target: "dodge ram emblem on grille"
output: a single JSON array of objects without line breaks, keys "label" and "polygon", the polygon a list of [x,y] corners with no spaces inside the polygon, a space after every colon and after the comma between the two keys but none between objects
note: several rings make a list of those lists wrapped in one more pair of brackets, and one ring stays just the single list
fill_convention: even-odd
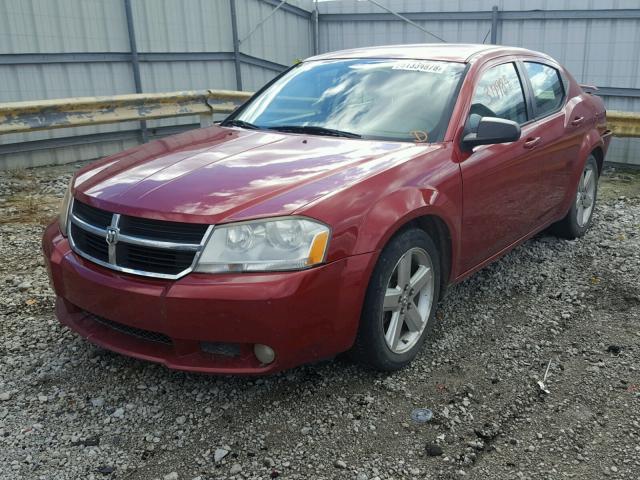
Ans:
[{"label": "dodge ram emblem on grille", "polygon": [[115,245],[118,241],[119,232],[119,228],[111,226],[106,227],[106,241],[108,245]]}]

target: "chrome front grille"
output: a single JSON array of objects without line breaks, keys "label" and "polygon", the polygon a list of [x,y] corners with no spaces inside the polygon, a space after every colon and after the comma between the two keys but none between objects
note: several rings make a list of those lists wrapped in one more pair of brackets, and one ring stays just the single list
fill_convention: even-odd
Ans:
[{"label": "chrome front grille", "polygon": [[79,255],[100,265],[123,272],[158,278],[175,279],[187,274],[193,269],[213,227],[208,225],[163,221],[123,215],[102,210],[74,200],[70,215],[69,236],[71,247]]}]

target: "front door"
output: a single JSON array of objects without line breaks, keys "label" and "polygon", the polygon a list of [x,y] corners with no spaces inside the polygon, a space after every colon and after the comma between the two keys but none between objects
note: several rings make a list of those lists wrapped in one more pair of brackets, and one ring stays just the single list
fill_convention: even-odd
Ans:
[{"label": "front door", "polygon": [[490,66],[480,71],[471,103],[467,124],[471,128],[478,122],[480,117],[496,117],[514,121],[522,125],[523,133],[519,140],[511,143],[480,146],[460,162],[463,182],[463,203],[461,271],[466,272],[507,247],[531,231],[536,220],[542,213],[539,200],[540,178],[538,174],[540,167],[536,152],[543,140],[530,135],[533,125],[526,125],[531,115],[528,110],[523,82],[513,61]]}]

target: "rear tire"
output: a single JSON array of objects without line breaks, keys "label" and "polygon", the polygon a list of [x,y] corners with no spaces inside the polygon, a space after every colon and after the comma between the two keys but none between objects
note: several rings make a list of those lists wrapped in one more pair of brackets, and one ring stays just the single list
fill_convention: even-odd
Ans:
[{"label": "rear tire", "polygon": [[586,233],[592,222],[593,212],[595,209],[599,177],[597,161],[593,155],[590,155],[587,160],[583,171],[580,177],[577,192],[572,204],[565,218],[553,225],[552,230],[556,235],[563,238],[572,239],[581,237]]},{"label": "rear tire", "polygon": [[440,290],[440,268],[439,253],[430,237],[421,229],[410,229],[402,232],[394,237],[382,251],[371,277],[366,294],[356,341],[350,353],[352,358],[366,367],[382,371],[393,371],[403,368],[415,358],[432,328]]}]

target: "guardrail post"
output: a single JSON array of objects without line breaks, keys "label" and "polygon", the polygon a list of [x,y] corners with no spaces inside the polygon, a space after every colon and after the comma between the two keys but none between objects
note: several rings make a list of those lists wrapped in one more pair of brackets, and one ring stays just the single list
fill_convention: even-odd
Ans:
[{"label": "guardrail post", "polygon": [[213,114],[209,113],[204,113],[206,114],[202,114],[199,116],[200,122],[200,127],[203,128],[211,126],[214,124]]},{"label": "guardrail post", "polygon": [[[131,62],[136,93],[142,93],[142,88],[138,55],[133,17],[131,5],[131,0],[124,0],[126,21],[130,47],[131,57]],[[146,121],[142,120],[140,123],[142,143],[148,143],[148,133]]]},{"label": "guardrail post", "polygon": [[498,6],[492,6],[491,25],[491,44],[497,44],[498,40],[498,31],[500,20],[499,11]]}]

